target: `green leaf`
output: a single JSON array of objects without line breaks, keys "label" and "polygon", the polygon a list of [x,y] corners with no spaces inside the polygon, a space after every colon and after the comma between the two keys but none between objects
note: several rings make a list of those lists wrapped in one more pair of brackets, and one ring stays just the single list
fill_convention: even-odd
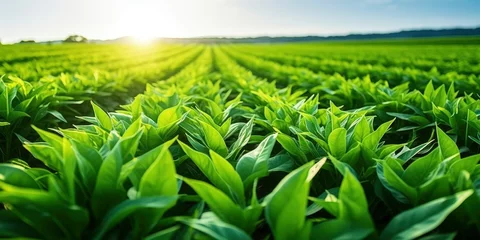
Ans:
[{"label": "green leaf", "polygon": [[319,238],[332,239],[347,239],[351,238],[358,239],[363,239],[375,231],[374,224],[369,212],[366,196],[360,183],[351,172],[347,170],[344,175],[344,178],[340,187],[338,200],[332,195],[327,195],[328,199],[323,200],[317,199],[313,201],[323,207],[333,215],[337,217],[337,219],[323,222],[313,226],[311,238],[315,239]]},{"label": "green leaf", "polygon": [[4,183],[0,180],[0,189],[4,190],[0,192],[0,200],[5,206],[9,205],[11,210],[20,216],[41,234],[46,238],[59,237],[66,238],[79,239],[82,232],[86,229],[89,219],[88,213],[85,209],[75,205],[67,204],[65,200],[61,199],[51,191],[47,191],[27,188],[21,188]]},{"label": "green leaf", "polygon": [[247,122],[240,131],[237,139],[234,143],[230,148],[229,155],[228,153],[227,159],[230,159],[236,157],[236,155],[249,141],[251,136],[253,125],[254,120],[253,118],[248,122]]},{"label": "green leaf", "polygon": [[476,154],[462,159],[455,162],[450,166],[449,170],[448,170],[451,175],[452,179],[456,180],[461,175],[459,174],[463,171],[467,171],[469,173],[473,173],[474,170],[480,160],[480,154]]},{"label": "green leaf", "polygon": [[417,193],[415,189],[407,184],[391,167],[387,162],[383,162],[385,163],[382,163],[383,169],[383,176],[387,182],[389,186],[393,187],[396,190],[400,192],[407,197],[409,201],[413,203],[416,202],[417,198]]},{"label": "green leaf", "polygon": [[231,194],[236,202],[242,205],[245,205],[244,186],[242,180],[239,174],[235,170],[231,164],[225,159],[214,151],[210,150],[210,154],[213,164],[216,168],[220,176],[225,180],[229,187]]},{"label": "green leaf", "polygon": [[244,217],[242,208],[237,205],[224,193],[216,188],[205,182],[186,178],[182,178],[189,186],[193,188],[196,193],[208,204],[210,208],[219,218],[228,223],[241,227],[246,224]]},{"label": "green leaf", "polygon": [[39,186],[35,180],[26,172],[24,168],[16,165],[3,163],[0,163],[0,181],[19,187],[28,188],[39,188]]},{"label": "green leaf", "polygon": [[307,162],[307,158],[304,152],[300,150],[300,148],[296,141],[291,137],[285,134],[281,133],[279,133],[277,137],[277,140],[287,152],[300,159],[302,164]]},{"label": "green leaf", "polygon": [[168,228],[155,233],[147,236],[147,237],[143,238],[146,240],[164,240],[169,239],[167,240],[174,239],[175,239],[175,234],[182,228],[179,226],[174,226],[169,228]]},{"label": "green leaf", "polygon": [[200,152],[194,150],[182,142],[178,141],[180,145],[183,150],[188,156],[209,180],[218,188],[225,193],[232,199],[239,204],[243,205],[245,204],[244,189],[242,181],[240,177],[231,164],[219,155],[212,151],[210,151],[212,158],[207,155]]},{"label": "green leaf", "polygon": [[249,187],[257,177],[258,178],[263,177],[268,175],[268,160],[275,144],[277,134],[274,134],[267,137],[253,150],[247,153],[240,158],[236,166],[236,170],[242,179],[244,184],[245,188],[250,188]]},{"label": "green leaf", "polygon": [[305,221],[308,194],[310,185],[310,181],[307,181],[310,169],[313,165],[313,162],[309,162],[301,167],[296,169],[283,178],[266,200],[265,216],[266,220],[272,231],[275,239],[302,239],[309,234],[307,231],[308,225]]},{"label": "green leaf", "polygon": [[139,190],[140,181],[144,174],[157,159],[159,155],[171,146],[176,140],[175,138],[170,140],[140,156],[135,158],[131,161],[128,162],[122,166],[121,174],[119,181],[123,183],[124,179],[128,177],[134,186]]},{"label": "green leaf", "polygon": [[250,236],[240,229],[234,226],[218,220],[213,218],[203,219],[185,219],[179,220],[183,223],[190,227],[211,237],[211,239],[222,240],[247,240],[251,239]]},{"label": "green leaf", "polygon": [[178,106],[173,106],[175,107],[168,108],[162,111],[159,115],[157,121],[158,126],[160,127],[167,126],[171,124],[176,122],[181,116],[181,114],[178,114]]},{"label": "green leaf", "polygon": [[355,222],[364,227],[373,229],[374,225],[369,213],[368,204],[364,190],[360,183],[353,174],[347,171],[344,176],[339,192],[339,198],[342,205],[339,218],[349,220]]},{"label": "green leaf", "polygon": [[268,172],[272,172],[278,171],[290,173],[294,168],[294,163],[290,155],[288,154],[280,154],[270,158],[268,161]]},{"label": "green leaf", "polygon": [[407,184],[413,187],[417,187],[421,185],[427,181],[430,174],[432,172],[435,170],[442,160],[440,150],[437,148],[431,152],[427,155],[416,160],[411,164],[410,164],[401,177]]},{"label": "green leaf", "polygon": [[138,195],[137,197],[139,198],[147,196],[166,195],[170,196],[177,195],[177,184],[175,166],[172,156],[168,150],[168,146],[163,146],[161,151],[157,156],[155,160],[146,171],[142,177],[139,186]]},{"label": "green leaf", "polygon": [[[146,171],[140,181],[137,198],[141,198],[153,196],[177,196],[177,184],[175,164],[166,144],[153,163]],[[134,231],[136,236],[141,237],[147,234],[157,223],[167,209],[149,209],[139,210],[134,217],[134,224],[135,222]]]},{"label": "green leaf", "polygon": [[31,127],[39,134],[39,135],[42,139],[56,150],[61,157],[62,153],[63,145],[63,138],[57,135],[46,131],[41,129],[34,126]]},{"label": "green leaf", "polygon": [[442,130],[437,126],[436,129],[439,147],[442,155],[444,159],[448,158],[453,157],[452,162],[453,162],[460,159],[460,152],[455,142]]},{"label": "green leaf", "polygon": [[95,235],[93,239],[102,239],[103,235],[110,229],[118,224],[127,217],[132,214],[142,209],[147,210],[156,209],[165,211],[175,205],[175,204],[179,196],[157,196],[153,197],[149,197],[141,198],[133,200],[126,200],[112,208],[105,216],[99,226],[97,227]]},{"label": "green leaf", "polygon": [[91,104],[93,108],[96,120],[100,126],[101,127],[106,130],[111,131],[113,127],[111,119],[109,115],[93,102],[91,102]]},{"label": "green leaf", "polygon": [[454,240],[456,233],[448,233],[444,234],[433,234],[419,238],[419,240]]},{"label": "green leaf", "polygon": [[[308,216],[317,212],[323,209],[324,209],[331,214],[336,217],[340,217],[340,203],[335,195],[331,194],[329,191],[327,191],[319,197],[325,196],[324,199],[318,198],[309,198],[314,204],[310,205],[308,209],[307,216]],[[338,191],[339,189],[337,187],[337,194],[338,196]]]},{"label": "green leaf", "polygon": [[23,221],[11,211],[2,210],[0,213],[0,238],[19,238],[21,237],[26,238],[35,238],[39,239],[41,237],[36,230]]},{"label": "green leaf", "polygon": [[455,192],[452,192],[448,176],[444,176],[440,177],[436,177],[430,180],[426,183],[421,186],[418,190],[418,195],[419,201],[417,202],[422,203],[427,202],[435,199],[443,197],[448,196],[454,193]]},{"label": "green leaf", "polygon": [[337,170],[338,170],[344,177],[346,173],[349,172],[355,175],[355,177],[359,177],[358,176],[355,170],[349,164],[338,160],[334,157],[330,155],[329,154],[329,158]]},{"label": "green leaf", "polygon": [[354,222],[340,219],[335,219],[333,220],[329,220],[316,225],[312,227],[312,231],[311,234],[310,239],[314,240],[315,239],[334,239],[338,240],[359,239],[364,239],[372,233],[372,229],[362,227],[355,223]]},{"label": "green leaf", "polygon": [[441,224],[446,219],[448,215],[461,205],[469,196],[473,194],[473,190],[469,190],[460,192],[452,196],[445,197],[434,200],[409,210],[405,211],[394,217],[381,234],[380,239],[413,239],[421,236],[433,230]]},{"label": "green leaf", "polygon": [[[119,187],[118,184],[123,163],[127,158],[132,157],[130,153],[135,152],[140,138],[143,132],[142,128],[133,135],[123,138],[117,142],[111,151],[106,156],[100,168],[92,196],[92,208],[96,218],[101,219],[106,212],[112,207],[124,200],[126,196],[124,189]],[[105,201],[105,199],[109,199],[109,201]]]},{"label": "green leaf", "polygon": [[59,171],[63,168],[63,163],[62,163],[59,155],[55,148],[54,148],[43,143],[25,143],[24,146],[35,158],[41,161],[48,167],[54,170]]},{"label": "green leaf", "polygon": [[381,125],[373,132],[368,135],[363,139],[362,144],[367,148],[375,151],[381,139],[388,130],[390,126],[393,122],[395,120],[391,120],[391,121],[384,123]]},{"label": "green leaf", "polygon": [[224,140],[220,133],[213,127],[207,123],[201,122],[200,123],[202,127],[205,139],[206,142],[209,148],[224,157],[226,157],[228,153],[228,150]]},{"label": "green leaf", "polygon": [[347,133],[346,129],[342,128],[338,128],[334,130],[333,130],[328,137],[328,143],[330,151],[330,152],[333,156],[337,158],[341,158],[346,152],[346,147],[347,149],[346,143],[347,139],[346,138],[346,133]]}]

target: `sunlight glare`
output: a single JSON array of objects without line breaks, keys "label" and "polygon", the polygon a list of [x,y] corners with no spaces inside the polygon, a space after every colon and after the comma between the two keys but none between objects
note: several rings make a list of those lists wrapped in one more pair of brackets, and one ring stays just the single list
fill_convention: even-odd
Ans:
[{"label": "sunlight glare", "polygon": [[121,18],[119,19],[118,24],[119,29],[123,34],[131,37],[133,43],[139,45],[150,45],[154,42],[156,38],[163,37],[166,35],[175,35],[176,27],[170,19],[173,19],[175,15],[171,5],[167,2],[161,2],[149,1],[142,4],[132,4],[123,5],[119,10]]},{"label": "sunlight glare", "polygon": [[132,35],[133,42],[136,44],[143,45],[149,45],[153,43],[156,37],[149,34],[139,33],[140,34],[136,34]]}]

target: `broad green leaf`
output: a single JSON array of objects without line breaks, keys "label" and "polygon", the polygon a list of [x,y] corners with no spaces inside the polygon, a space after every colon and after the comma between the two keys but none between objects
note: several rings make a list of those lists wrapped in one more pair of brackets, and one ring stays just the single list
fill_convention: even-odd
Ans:
[{"label": "broad green leaf", "polygon": [[434,171],[438,165],[442,160],[440,150],[437,148],[431,152],[427,155],[416,160],[410,164],[401,177],[407,184],[413,187],[417,187],[421,185],[427,181],[430,173]]},{"label": "broad green leaf", "polygon": [[341,158],[346,152],[347,145],[346,140],[347,142],[346,135],[347,131],[343,128],[338,128],[334,130],[333,130],[328,137],[328,143],[330,151],[330,152],[333,156],[337,158]]},{"label": "broad green leaf", "polygon": [[140,182],[139,186],[138,195],[139,198],[148,196],[165,195],[169,195],[169,196],[177,194],[177,186],[175,166],[172,156],[168,150],[168,146],[163,146],[162,150],[157,156],[155,160],[146,171],[143,175]]},{"label": "broad green leaf", "polygon": [[200,122],[200,123],[202,127],[205,139],[206,142],[209,148],[224,157],[226,157],[228,153],[227,147],[223,138],[221,135],[215,128],[208,124],[203,122]]},{"label": "broad green leaf", "polygon": [[0,238],[18,238],[22,237],[27,238],[40,238],[39,233],[33,228],[23,221],[11,211],[2,210],[0,213]]},{"label": "broad green leaf", "polygon": [[[101,166],[98,174],[97,179],[92,196],[92,208],[96,218],[101,219],[108,210],[125,199],[126,195],[124,189],[118,187],[118,183],[123,163],[136,149],[140,138],[143,132],[142,128],[134,134],[135,135],[124,138],[117,142],[112,150],[108,153]],[[109,199],[109,201],[105,201],[105,197]]]},{"label": "broad green leaf", "polygon": [[272,231],[275,239],[297,239],[301,236],[305,236],[306,232],[305,231],[308,225],[305,220],[307,201],[310,184],[307,180],[310,168],[313,166],[313,162],[309,162],[301,167],[296,169],[283,178],[274,190],[270,194],[266,202],[265,214],[266,220]]},{"label": "broad green leaf", "polygon": [[165,211],[173,206],[177,200],[179,196],[156,196],[154,197],[149,197],[141,198],[133,200],[126,200],[117,205],[113,208],[109,210],[98,227],[96,229],[95,234],[93,239],[102,239],[105,233],[113,227],[118,224],[127,217],[136,212],[143,209],[146,210],[157,209]]},{"label": "broad green leaf", "polygon": [[164,150],[169,148],[176,140],[175,138],[170,140],[140,156],[133,159],[122,166],[121,174],[119,178],[119,182],[123,183],[126,178],[128,177],[134,186],[138,189],[140,184],[140,181],[144,174],[151,165],[155,162],[157,158]]},{"label": "broad green leaf", "polygon": [[353,134],[353,139],[358,142],[362,142],[371,132],[371,129],[370,124],[366,117],[364,115],[360,120],[355,126]]},{"label": "broad green leaf", "polygon": [[91,104],[93,108],[95,116],[99,125],[104,129],[109,131],[112,130],[113,127],[111,119],[109,115],[93,102],[91,102]]},{"label": "broad green leaf", "polygon": [[204,234],[208,235],[211,239],[224,240],[247,240],[251,239],[250,236],[240,229],[234,226],[216,219],[205,219],[182,219],[181,222]]},{"label": "broad green leaf", "polygon": [[39,186],[35,179],[26,172],[24,168],[16,165],[4,163],[0,163],[0,181],[2,181],[8,184],[13,185],[18,187],[29,188],[39,188]]},{"label": "broad green leaf", "polygon": [[194,150],[185,144],[183,142],[179,141],[180,146],[187,155],[210,181],[214,185],[229,196],[233,200],[239,204],[244,205],[245,201],[243,189],[244,189],[243,184],[240,177],[231,164],[219,155],[212,151],[210,151],[212,158],[207,155],[200,152]]},{"label": "broad green leaf", "polygon": [[349,172],[355,175],[355,177],[359,177],[358,176],[355,170],[349,164],[338,160],[334,157],[330,155],[329,154],[329,158],[337,170],[338,170],[344,177],[346,173]]},{"label": "broad green leaf", "polygon": [[242,180],[240,176],[229,162],[220,155],[210,149],[210,154],[213,164],[219,173],[221,177],[225,180],[228,185],[234,200],[241,205],[245,205],[244,186]]},{"label": "broad green leaf", "polygon": [[366,136],[363,140],[362,143],[365,147],[374,151],[376,150],[381,139],[388,130],[390,126],[393,122],[395,120],[391,120],[391,121],[384,123],[378,127],[375,131]]},{"label": "broad green leaf", "polygon": [[280,132],[277,136],[277,140],[283,147],[287,152],[301,160],[301,163],[305,163],[308,161],[306,156],[304,152],[300,150],[300,147],[299,147],[297,142],[291,137],[285,134],[281,133]]},{"label": "broad green leaf", "polygon": [[[154,162],[150,166],[143,175],[140,182],[138,191],[137,198],[160,196],[177,196],[177,183],[175,165],[172,156],[168,150],[168,146],[164,146]],[[146,209],[144,210],[140,210],[135,214],[134,219],[135,225],[134,230],[137,236],[144,236],[153,228],[167,209]]]},{"label": "broad green leaf", "polygon": [[[74,238],[78,239],[87,226],[89,219],[88,213],[85,209],[75,205],[67,204],[65,200],[59,199],[56,195],[46,191],[27,188],[21,188],[4,183],[0,180],[0,189],[4,190],[0,192],[0,201],[6,205],[13,206],[13,210],[19,214],[23,215],[26,220],[41,234],[47,237],[58,236],[62,236],[68,238]],[[50,232],[49,229],[54,229],[61,232]]]},{"label": "broad green leaf", "polygon": [[258,146],[258,147],[242,156],[239,160],[236,166],[236,170],[242,179],[245,187],[248,188],[253,183],[254,179],[266,176],[268,175],[268,160],[275,144],[276,136],[278,135],[274,134],[265,138]]},{"label": "broad green leaf", "polygon": [[475,168],[478,164],[480,160],[480,154],[477,154],[458,160],[451,165],[448,171],[451,175],[452,179],[458,179],[459,176],[462,171],[466,171],[472,174]]},{"label": "broad green leaf", "polygon": [[343,207],[341,207],[340,216],[339,218],[349,220],[355,222],[364,227],[373,229],[374,226],[368,210],[368,204],[365,193],[361,184],[360,183],[351,172],[347,171],[344,176],[339,192],[339,198]]},{"label": "broad green leaf", "polygon": [[383,176],[387,182],[389,186],[393,187],[396,190],[400,192],[408,198],[410,202],[415,202],[417,199],[417,193],[415,189],[407,184],[400,176],[398,176],[396,172],[391,168],[389,164],[385,162],[385,163],[382,164],[383,168]]},{"label": "broad green leaf", "polygon": [[294,168],[294,163],[292,157],[288,154],[280,154],[273,157],[271,157],[268,161],[268,172],[272,172],[278,171],[290,173]]},{"label": "broad green leaf", "polygon": [[159,114],[158,118],[157,123],[159,127],[167,126],[172,123],[176,122],[181,116],[181,114],[178,114],[178,106],[173,106],[175,107],[168,108],[164,110]]},{"label": "broad green leaf", "polygon": [[246,222],[244,216],[242,208],[235,204],[234,201],[221,191],[207,183],[201,181],[190,179],[184,178],[183,180],[190,186],[194,189],[197,194],[207,203],[212,210],[219,218],[228,223],[241,227],[245,226],[252,223]]},{"label": "broad green leaf", "polygon": [[448,176],[444,176],[440,177],[436,177],[421,186],[418,190],[418,198],[419,198],[418,202],[421,203],[427,202],[435,199],[443,197],[448,196],[454,193],[451,189],[449,178]]},{"label": "broad green leaf", "polygon": [[59,171],[63,168],[63,164],[58,153],[55,148],[43,143],[25,143],[24,146],[35,158],[41,161],[48,167],[54,170]]},{"label": "broad green leaf", "polygon": [[372,229],[362,227],[355,223],[354,222],[340,219],[336,219],[332,220],[329,220],[313,226],[310,238],[311,240],[320,239],[332,239],[339,240],[360,239],[364,239],[372,233]]},{"label": "broad green leaf", "polygon": [[254,120],[253,118],[248,122],[244,126],[240,131],[237,139],[230,148],[229,153],[227,157],[227,159],[231,159],[232,157],[236,157],[236,155],[249,141],[251,136],[253,125]]},{"label": "broad green leaf", "polygon": [[462,204],[473,192],[471,189],[466,191],[460,192],[454,195],[437,199],[403,212],[393,218],[391,222],[385,228],[380,237],[382,239],[413,239],[421,236],[433,230],[441,224],[446,219],[448,215]]},{"label": "broad green leaf", "polygon": [[42,139],[43,140],[55,149],[58,153],[61,156],[63,148],[63,138],[57,135],[46,131],[41,129],[34,126],[31,127],[39,134]]},{"label": "broad green leaf", "polygon": [[436,129],[439,147],[442,155],[444,159],[446,159],[455,156],[451,161],[453,162],[460,159],[460,152],[457,146],[453,140],[442,130],[437,126]]},{"label": "broad green leaf", "polygon": [[323,207],[333,215],[337,217],[337,219],[320,223],[312,227],[312,232],[311,239],[321,238],[332,239],[347,239],[351,238],[358,239],[362,239],[373,233],[375,230],[373,222],[368,209],[368,204],[365,193],[360,183],[351,172],[347,170],[344,175],[344,178],[340,187],[338,200],[332,195],[326,196],[330,198],[323,200],[318,199],[313,201]]},{"label": "broad green leaf", "polygon": [[[336,217],[340,217],[340,204],[341,204],[336,196],[327,191],[325,195],[324,199],[318,198],[309,198],[314,204],[310,205],[308,209],[307,216],[315,213],[321,210],[322,209],[324,209],[331,214]],[[337,195],[338,193],[338,188],[337,190]]]}]

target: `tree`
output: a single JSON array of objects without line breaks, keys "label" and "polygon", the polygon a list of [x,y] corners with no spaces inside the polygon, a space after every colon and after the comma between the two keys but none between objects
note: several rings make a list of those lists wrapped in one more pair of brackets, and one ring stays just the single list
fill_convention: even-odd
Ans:
[{"label": "tree", "polygon": [[18,43],[21,44],[26,44],[35,43],[35,41],[33,40],[22,40]]},{"label": "tree", "polygon": [[85,37],[80,35],[71,35],[67,37],[64,41],[66,43],[83,43],[88,41],[89,40]]}]

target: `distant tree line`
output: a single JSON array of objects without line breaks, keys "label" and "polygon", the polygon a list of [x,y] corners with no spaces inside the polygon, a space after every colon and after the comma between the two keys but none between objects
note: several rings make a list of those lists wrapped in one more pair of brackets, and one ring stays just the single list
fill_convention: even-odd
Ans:
[{"label": "distant tree line", "polygon": [[[71,35],[62,41],[53,41],[41,42],[44,43],[48,44],[55,43],[84,43],[88,42],[88,39],[85,37],[81,35]],[[18,44],[32,44],[37,42],[34,40],[22,40],[17,43]]]},{"label": "distant tree line", "polygon": [[35,41],[33,40],[22,40],[18,43],[21,44],[26,44],[35,43]]}]

